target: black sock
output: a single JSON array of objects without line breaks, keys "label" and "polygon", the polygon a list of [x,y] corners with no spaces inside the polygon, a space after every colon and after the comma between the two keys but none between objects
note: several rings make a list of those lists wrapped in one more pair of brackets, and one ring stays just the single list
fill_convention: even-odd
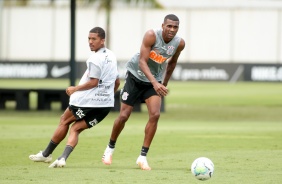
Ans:
[{"label": "black sock", "polygon": [[141,152],[141,156],[146,156],[148,152],[149,148],[142,146]]},{"label": "black sock", "polygon": [[74,148],[72,146],[68,145],[67,144],[63,153],[58,159],[59,161],[61,158],[65,158],[66,161],[67,159],[72,151],[73,151]]},{"label": "black sock", "polygon": [[108,146],[113,149],[114,148],[115,148],[116,141],[114,141],[110,139]]},{"label": "black sock", "polygon": [[53,150],[54,151],[58,144],[55,143],[51,140],[46,148],[42,153],[43,156],[46,157],[48,157],[51,153],[52,155]]}]

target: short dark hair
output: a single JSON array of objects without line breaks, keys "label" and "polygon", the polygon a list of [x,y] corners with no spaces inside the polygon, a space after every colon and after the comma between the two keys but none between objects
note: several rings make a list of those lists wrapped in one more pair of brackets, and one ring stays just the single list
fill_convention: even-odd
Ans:
[{"label": "short dark hair", "polygon": [[105,39],[106,36],[105,33],[104,29],[100,27],[95,27],[89,31],[91,32],[89,33],[97,33],[98,35],[101,39]]},{"label": "short dark hair", "polygon": [[173,14],[169,14],[165,16],[164,21],[165,23],[167,19],[174,21],[179,21],[178,17],[175,15]]}]

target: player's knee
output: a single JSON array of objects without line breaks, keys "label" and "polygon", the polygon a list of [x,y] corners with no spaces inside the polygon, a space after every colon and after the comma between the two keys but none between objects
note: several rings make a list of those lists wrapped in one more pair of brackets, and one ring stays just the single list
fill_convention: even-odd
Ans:
[{"label": "player's knee", "polygon": [[72,125],[70,129],[70,133],[74,133],[77,134],[81,133],[84,129],[84,128],[78,126]]},{"label": "player's knee", "polygon": [[60,125],[69,125],[70,124],[69,121],[68,122],[66,117],[62,115],[60,118]]},{"label": "player's knee", "polygon": [[160,117],[160,113],[158,112],[154,112],[156,113],[151,113],[150,116],[150,120],[154,121],[158,121],[159,117]]},{"label": "player's knee", "polygon": [[124,123],[128,120],[129,116],[128,114],[123,113],[119,115],[119,119],[118,117],[120,123]]}]

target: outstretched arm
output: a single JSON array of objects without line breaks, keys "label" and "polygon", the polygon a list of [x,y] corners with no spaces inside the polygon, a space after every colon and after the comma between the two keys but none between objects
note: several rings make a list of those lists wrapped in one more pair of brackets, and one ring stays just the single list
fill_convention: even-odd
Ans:
[{"label": "outstretched arm", "polygon": [[164,87],[165,86],[167,86],[169,80],[174,70],[177,63],[178,58],[182,50],[183,50],[185,46],[185,42],[182,38],[180,42],[180,43],[177,49],[175,54],[170,58],[167,65],[165,74],[163,82]]},{"label": "outstretched arm", "polygon": [[168,92],[166,87],[158,82],[152,74],[148,66],[148,62],[151,49],[151,48],[154,44],[156,40],[156,36],[153,30],[150,30],[146,32],[144,36],[140,50],[140,55],[139,66],[140,68],[147,78],[152,84],[155,90],[159,96],[166,96]]},{"label": "outstretched arm", "polygon": [[148,66],[148,62],[151,49],[156,40],[156,38],[155,34],[153,30],[150,30],[146,32],[143,38],[142,44],[140,50],[140,55],[139,66],[142,71],[151,83],[153,84],[158,82],[152,74]]}]

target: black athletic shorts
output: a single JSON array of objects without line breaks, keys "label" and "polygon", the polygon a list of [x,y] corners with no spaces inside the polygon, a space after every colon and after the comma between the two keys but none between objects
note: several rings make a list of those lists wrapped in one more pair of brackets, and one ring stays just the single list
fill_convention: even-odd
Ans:
[{"label": "black athletic shorts", "polygon": [[85,107],[78,107],[70,105],[69,108],[72,112],[73,114],[76,118],[76,120],[79,120],[84,119],[89,129],[90,128],[91,128],[99,123],[107,116],[110,111],[112,107],[95,108]]},{"label": "black athletic shorts", "polygon": [[127,74],[125,84],[122,90],[121,91],[121,102],[122,102],[133,107],[135,103],[139,101],[139,102],[144,103],[146,99],[154,95],[157,95],[156,91],[154,90],[153,85],[149,82],[144,82],[138,79],[132,74],[128,71]]}]

